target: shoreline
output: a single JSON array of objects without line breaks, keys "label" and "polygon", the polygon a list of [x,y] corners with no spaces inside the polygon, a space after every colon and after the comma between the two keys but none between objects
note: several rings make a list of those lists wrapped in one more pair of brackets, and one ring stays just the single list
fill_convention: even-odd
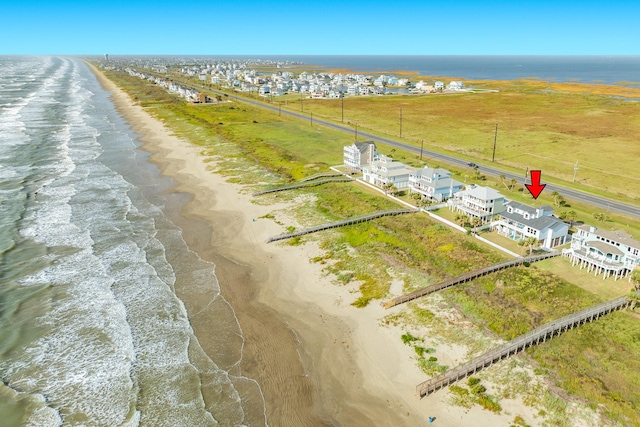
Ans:
[{"label": "shoreline", "polygon": [[[179,184],[172,190],[188,194],[191,198],[172,219],[182,228],[184,238],[190,248],[205,260],[213,262],[223,297],[230,303],[241,325],[244,341],[242,360],[235,374],[254,379],[259,383],[265,398],[267,417],[270,425],[313,426],[341,423],[332,417],[334,412],[365,421],[362,426],[375,422],[364,413],[339,407],[346,396],[333,387],[334,402],[319,398],[318,389],[323,387],[316,378],[308,374],[314,363],[308,358],[310,353],[297,332],[287,323],[295,321],[295,316],[283,317],[264,302],[277,300],[278,282],[294,283],[300,275],[298,269],[283,269],[281,263],[271,262],[276,254],[266,252],[256,246],[263,245],[265,236],[281,232],[280,227],[268,220],[257,220],[263,230],[256,230],[251,220],[270,212],[273,207],[262,207],[251,203],[248,196],[241,195],[239,185],[226,183],[223,178],[209,172],[198,148],[170,134],[163,125],[134,104],[127,95],[92,68],[103,87],[112,94],[112,100],[120,113],[141,137],[142,149],[151,153],[149,160],[157,165],[163,175],[171,177]],[[206,350],[206,322],[194,319],[187,291],[176,288],[187,308],[196,336]],[[325,322],[332,331],[347,330],[339,321]],[[326,345],[330,337],[326,336],[322,346]],[[323,409],[333,405],[333,410]],[[333,383],[340,384],[335,377]]]},{"label": "shoreline", "polygon": [[[119,112],[140,136],[144,150],[151,153],[150,161],[158,166],[162,173],[173,178],[178,184],[174,190],[189,194],[193,199],[185,204],[175,218],[189,247],[204,259],[213,262],[223,296],[233,309],[241,326],[245,340],[241,362],[232,373],[257,380],[264,397],[268,422],[273,426],[337,425],[354,426],[387,425],[408,426],[426,423],[429,416],[435,416],[443,425],[472,426],[491,426],[508,424],[516,413],[533,420],[534,409],[515,402],[508,408],[512,415],[497,415],[475,406],[470,409],[449,405],[447,392],[440,392],[421,400],[414,396],[415,386],[427,377],[416,366],[412,349],[400,342],[401,327],[379,326],[380,318],[395,311],[386,311],[375,302],[360,310],[348,305],[353,298],[347,287],[335,286],[319,265],[310,263],[310,259],[322,253],[315,242],[309,242],[297,247],[265,243],[266,237],[281,233],[284,227],[260,217],[275,210],[286,210],[287,204],[263,206],[251,203],[251,196],[242,193],[240,185],[226,182],[223,177],[210,172],[199,148],[174,136],[158,121],[150,116],[97,70],[91,67],[105,89],[109,91]],[[194,331],[203,348],[207,349],[207,322],[188,308],[196,302],[188,287],[176,290],[188,310]],[[453,351],[447,357],[452,365],[460,362],[461,355]]]}]

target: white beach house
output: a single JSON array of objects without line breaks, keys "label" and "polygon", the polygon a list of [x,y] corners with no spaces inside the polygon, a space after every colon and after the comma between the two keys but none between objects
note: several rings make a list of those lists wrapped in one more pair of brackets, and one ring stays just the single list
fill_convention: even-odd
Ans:
[{"label": "white beach house", "polygon": [[566,243],[568,235],[569,226],[564,221],[552,216],[552,207],[546,206],[536,208],[515,201],[511,201],[507,203],[506,210],[499,214],[499,219],[492,224],[492,228],[500,234],[515,240],[523,240],[532,236],[539,241],[541,247],[549,249]]},{"label": "white beach house", "polygon": [[358,172],[362,171],[362,168],[370,166],[378,157],[375,143],[372,141],[368,141],[364,142],[356,142],[343,148],[343,164],[353,172]]},{"label": "white beach house", "polygon": [[477,217],[481,219],[483,223],[491,221],[495,215],[502,213],[505,209],[505,197],[497,191],[489,187],[479,186],[473,184],[468,186],[463,190],[455,193],[453,198],[448,201],[450,209],[468,215],[472,218]]},{"label": "white beach house", "polygon": [[396,189],[403,189],[408,187],[410,174],[413,170],[400,162],[394,161],[389,157],[384,155],[381,155],[369,165],[362,167],[363,176],[363,180],[379,187],[383,187],[389,184],[393,184]]},{"label": "white beach house", "polygon": [[623,277],[627,277],[631,272],[640,266],[640,242],[634,239],[628,234],[622,231],[613,231],[601,230],[588,225],[577,226],[577,231],[573,234],[571,248],[563,250],[563,256],[568,256],[574,266],[579,265],[580,269],[586,268],[588,272],[594,271],[594,275],[603,274],[603,280],[613,275],[616,280]]},{"label": "white beach house", "polygon": [[410,192],[416,192],[429,199],[441,202],[453,197],[453,195],[463,189],[464,184],[451,178],[451,172],[445,169],[437,168],[423,167],[412,172],[409,177],[409,188]]}]

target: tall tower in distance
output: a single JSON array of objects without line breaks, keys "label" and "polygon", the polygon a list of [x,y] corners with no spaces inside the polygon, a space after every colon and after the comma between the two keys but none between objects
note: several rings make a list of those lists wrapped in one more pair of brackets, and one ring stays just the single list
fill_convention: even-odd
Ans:
[{"label": "tall tower in distance", "polygon": [[108,61],[109,59],[109,55],[108,54],[104,54],[105,61]]}]

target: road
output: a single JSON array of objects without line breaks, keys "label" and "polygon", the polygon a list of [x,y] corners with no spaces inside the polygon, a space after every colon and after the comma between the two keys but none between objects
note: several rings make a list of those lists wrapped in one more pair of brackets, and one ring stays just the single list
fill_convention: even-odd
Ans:
[{"label": "road", "polygon": [[[547,183],[544,191],[551,192],[557,192],[567,199],[572,199],[608,211],[616,212],[636,218],[640,218],[640,206],[625,203],[555,184]],[[313,124],[348,133],[354,133],[354,127],[323,120],[301,112],[285,111],[276,106],[259,101],[245,98],[237,98],[238,101],[307,121],[313,120]],[[358,129],[357,134],[358,138],[374,141],[420,155],[421,148],[389,138],[371,134]],[[482,174],[497,177],[504,175],[509,183],[513,178],[520,184],[531,183],[523,177],[491,166],[479,165],[479,170]],[[468,161],[449,155],[423,149],[422,156],[433,160],[437,160],[461,167],[468,167]],[[221,91],[206,89],[215,93],[233,98],[233,96]],[[203,88],[184,82],[180,83],[199,89]],[[544,184],[544,173],[542,182]]]}]

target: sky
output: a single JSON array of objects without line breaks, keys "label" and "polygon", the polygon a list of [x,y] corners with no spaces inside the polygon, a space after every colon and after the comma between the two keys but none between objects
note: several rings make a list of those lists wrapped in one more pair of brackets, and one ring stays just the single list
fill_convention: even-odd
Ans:
[{"label": "sky", "polygon": [[615,0],[605,1],[574,0],[536,1],[478,1],[460,0],[455,2],[411,1],[371,1],[301,0],[292,1],[248,0],[239,1],[199,0],[112,1],[70,0],[4,0],[2,8],[2,22],[0,26],[0,55],[28,54],[111,55],[428,55],[640,55],[640,26],[637,21],[640,11],[640,1]]}]

